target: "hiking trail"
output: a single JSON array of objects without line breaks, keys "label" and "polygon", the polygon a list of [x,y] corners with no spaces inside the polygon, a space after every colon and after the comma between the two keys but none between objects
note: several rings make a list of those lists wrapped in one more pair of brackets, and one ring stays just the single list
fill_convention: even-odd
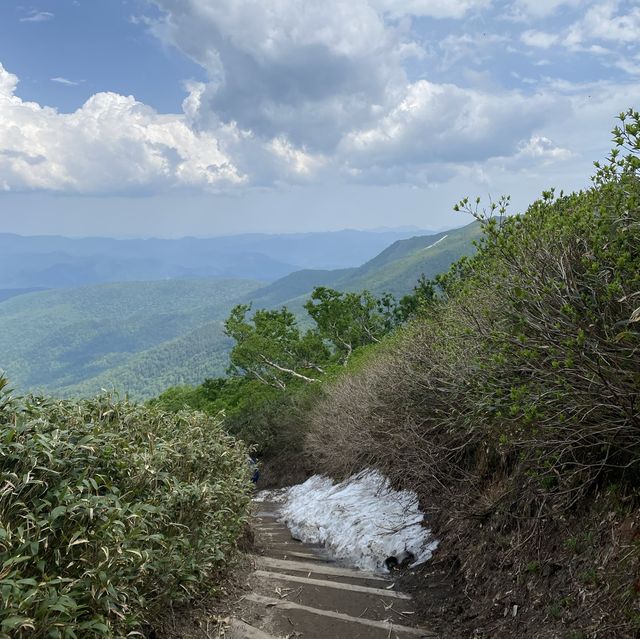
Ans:
[{"label": "hiking trail", "polygon": [[435,639],[437,634],[415,625],[411,596],[396,590],[392,576],[358,570],[330,558],[321,546],[303,543],[294,539],[285,525],[279,522],[278,503],[268,502],[254,502],[251,523],[258,551],[251,558],[254,569],[250,577],[250,591],[240,600],[236,613],[219,636],[231,639]]}]

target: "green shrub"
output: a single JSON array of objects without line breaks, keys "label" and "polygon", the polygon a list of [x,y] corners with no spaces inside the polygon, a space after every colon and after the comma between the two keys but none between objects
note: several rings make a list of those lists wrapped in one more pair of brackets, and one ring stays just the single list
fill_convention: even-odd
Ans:
[{"label": "green shrub", "polygon": [[378,356],[361,373],[340,380],[325,390],[326,396],[311,416],[310,454],[329,472],[342,474],[366,463],[375,463],[411,486],[422,477],[434,477],[450,488],[462,481],[520,468],[536,488],[565,495],[570,502],[598,481],[636,483],[640,477],[640,376],[640,137],[639,114],[627,113],[624,139],[628,154],[624,158],[614,151],[606,168],[600,168],[590,190],[558,197],[548,191],[523,214],[511,217],[486,215],[465,200],[459,205],[480,219],[485,233],[474,257],[462,260],[439,280],[443,296],[398,339],[396,351]]},{"label": "green shrub", "polygon": [[226,435],[214,419],[196,412],[165,413],[157,408],[132,404],[105,396],[77,403],[32,398],[11,402],[0,395],[0,637],[118,637],[147,628],[168,603],[186,601],[204,589],[209,589],[233,554],[245,521],[249,486],[245,448]]}]

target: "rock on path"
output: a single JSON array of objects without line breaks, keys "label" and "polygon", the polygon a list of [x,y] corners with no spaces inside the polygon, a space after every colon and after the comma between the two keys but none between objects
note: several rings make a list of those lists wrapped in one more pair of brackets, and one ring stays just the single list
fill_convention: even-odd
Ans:
[{"label": "rock on path", "polygon": [[412,623],[413,611],[410,596],[395,590],[393,581],[385,576],[361,571],[342,565],[330,559],[321,547],[305,544],[293,539],[285,526],[278,522],[278,504],[262,502],[254,505],[252,524],[257,544],[262,550],[260,554],[253,557],[255,569],[251,577],[251,592],[241,600],[238,612],[221,634],[226,639],[396,639],[436,638],[435,634]]}]

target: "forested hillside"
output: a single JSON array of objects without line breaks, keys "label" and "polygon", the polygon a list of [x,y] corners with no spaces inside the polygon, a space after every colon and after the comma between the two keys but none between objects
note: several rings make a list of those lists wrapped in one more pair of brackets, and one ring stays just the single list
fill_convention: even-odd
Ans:
[{"label": "forested hillside", "polygon": [[222,321],[234,304],[260,285],[255,282],[191,280],[182,281],[121,283],[32,293],[12,298],[0,304],[0,366],[10,377],[13,386],[19,389],[36,389],[62,395],[91,395],[103,388],[115,388],[136,397],[147,396],[175,383],[196,383],[208,376],[223,374],[226,367],[229,341],[223,334]]},{"label": "forested hillside", "polygon": [[280,304],[291,305],[291,300],[309,295],[316,286],[325,286],[344,291],[356,291],[367,290],[375,294],[391,293],[397,297],[409,293],[421,275],[431,278],[448,269],[450,265],[464,255],[472,255],[475,249],[473,243],[481,234],[480,226],[476,221],[464,227],[432,235],[423,235],[396,241],[375,257],[356,268],[329,271],[323,270],[306,270],[292,273],[252,294],[250,298],[256,305],[268,307]]},{"label": "forested hillside", "polygon": [[[52,392],[59,396],[90,396],[104,388],[126,392],[136,399],[157,395],[169,386],[201,383],[205,378],[225,375],[231,340],[224,335],[222,321],[235,303],[247,301],[258,307],[274,308],[284,304],[289,305],[304,322],[309,320],[303,305],[316,285],[327,285],[347,291],[369,286],[376,293],[391,291],[401,296],[411,291],[420,275],[433,276],[462,255],[473,253],[472,239],[480,234],[476,224],[433,236],[421,236],[395,242],[376,257],[359,268],[317,271],[311,270],[297,271],[263,289],[263,283],[246,281],[184,280],[107,284],[14,295],[4,301],[0,298],[0,364],[18,389]],[[357,243],[362,237],[359,232],[344,232],[337,244],[338,253],[346,236]],[[310,239],[303,235],[302,247],[309,248]],[[292,241],[289,235],[279,241],[286,244]]]}]

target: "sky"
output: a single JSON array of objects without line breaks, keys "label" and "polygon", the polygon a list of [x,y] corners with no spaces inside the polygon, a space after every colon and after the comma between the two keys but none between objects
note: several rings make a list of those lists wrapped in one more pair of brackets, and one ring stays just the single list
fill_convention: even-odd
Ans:
[{"label": "sky", "polygon": [[480,195],[485,202],[510,193],[513,212],[523,211],[544,189],[573,190],[588,186],[593,161],[607,157],[616,115],[630,107],[640,109],[640,0],[35,0],[31,3],[0,0],[0,233],[176,237],[188,235],[205,236],[251,231],[276,232],[414,226],[438,230],[467,222],[451,208],[461,197]]}]

